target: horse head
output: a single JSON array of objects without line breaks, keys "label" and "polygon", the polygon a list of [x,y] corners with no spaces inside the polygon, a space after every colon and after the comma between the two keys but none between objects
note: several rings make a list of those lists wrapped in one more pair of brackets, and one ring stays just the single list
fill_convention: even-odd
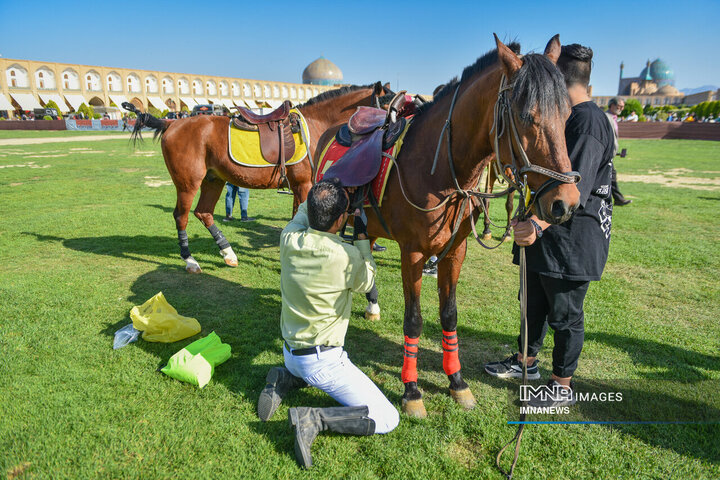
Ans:
[{"label": "horse head", "polygon": [[525,177],[530,191],[529,204],[536,215],[543,220],[552,224],[557,224],[568,220],[578,206],[580,194],[575,184],[580,178],[572,169],[565,141],[565,124],[570,114],[570,102],[563,76],[556,66],[561,49],[559,35],[555,35],[548,43],[543,54],[529,54],[521,57],[515,54],[495,36],[499,58],[506,82],[500,86],[495,116],[495,126],[492,135],[500,170],[507,175],[505,167],[510,167],[516,182],[523,186]]}]

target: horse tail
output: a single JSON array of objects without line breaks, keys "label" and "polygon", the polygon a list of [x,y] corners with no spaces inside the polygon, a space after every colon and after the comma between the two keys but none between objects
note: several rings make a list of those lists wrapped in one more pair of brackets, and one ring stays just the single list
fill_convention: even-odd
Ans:
[{"label": "horse tail", "polygon": [[159,140],[170,125],[169,121],[159,119],[148,113],[142,113],[131,103],[127,102],[123,102],[122,105],[123,108],[136,114],[137,116],[134,128],[131,134],[131,139],[134,145],[137,143],[138,139],[142,141],[143,140],[141,132],[142,128],[148,127],[154,130],[153,140]]}]

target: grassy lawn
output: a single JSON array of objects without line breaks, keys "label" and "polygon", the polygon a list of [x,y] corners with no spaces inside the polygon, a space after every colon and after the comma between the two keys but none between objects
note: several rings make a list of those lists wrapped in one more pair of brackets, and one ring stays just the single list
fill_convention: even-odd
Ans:
[{"label": "grassy lawn", "polygon": [[[134,152],[125,139],[43,145],[0,146],[0,172],[0,260],[0,475],[23,478],[318,478],[502,478],[494,466],[496,452],[515,433],[517,382],[500,381],[483,374],[483,364],[513,352],[518,329],[517,268],[511,264],[510,245],[488,252],[471,243],[458,288],[460,354],[464,375],[479,402],[477,408],[466,413],[449,398],[442,362],[435,279],[425,278],[422,309],[425,320],[418,366],[429,417],[421,421],[402,416],[400,426],[390,434],[368,438],[321,434],[312,449],[316,468],[302,473],[295,464],[287,411],[290,406],[331,406],[335,403],[322,392],[305,389],[292,394],[268,423],[259,422],[254,411],[268,368],[281,363],[278,239],[291,211],[291,197],[257,189],[251,193],[250,212],[258,222],[223,224],[224,202],[219,202],[214,216],[241,259],[239,268],[226,267],[206,229],[192,216],[188,228],[190,248],[204,270],[203,275],[188,275],[180,258],[172,214],[176,195],[173,185],[147,186],[169,178],[158,145],[147,141]],[[582,388],[621,391],[626,399],[618,409],[592,404],[577,407],[572,418],[588,421],[640,419],[720,421],[719,288],[716,275],[720,268],[720,190],[697,190],[626,181],[621,188],[635,203],[615,209],[610,257],[602,282],[592,283],[586,302],[586,339],[576,379]],[[720,478],[720,425],[700,425],[534,425],[527,427],[515,478]],[[364,297],[356,297],[346,345],[351,359],[378,384],[398,409],[403,389],[401,381],[403,306],[398,244],[384,239],[388,251],[376,255],[382,319],[374,324],[363,319]],[[695,141],[626,140],[629,156],[616,162],[620,174],[641,175],[683,168],[682,176],[719,178],[720,143]],[[130,322],[128,312],[161,290],[179,313],[199,319],[202,334],[170,345],[140,341],[113,352],[113,332]],[[157,372],[178,349],[213,331],[232,346],[232,358],[218,367],[210,384],[201,390]],[[543,380],[550,376],[552,336],[540,355]],[[493,203],[494,218],[502,220],[502,201]],[[31,132],[40,136],[90,132]]]},{"label": "grassy lawn", "polygon": [[38,138],[61,137],[59,138],[78,136],[111,135],[115,134],[119,136],[129,136],[129,132],[105,131],[88,131],[58,130],[47,130],[43,131],[39,130],[0,130],[0,139],[15,138]]}]

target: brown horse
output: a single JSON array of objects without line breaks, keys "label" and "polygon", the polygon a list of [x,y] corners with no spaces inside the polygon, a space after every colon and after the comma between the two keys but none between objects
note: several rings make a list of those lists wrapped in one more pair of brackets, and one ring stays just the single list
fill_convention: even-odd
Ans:
[{"label": "brown horse", "polygon": [[[181,256],[186,263],[186,270],[191,273],[201,273],[201,268],[190,252],[186,229],[192,202],[199,189],[200,195],[194,214],[212,234],[227,265],[234,267],[238,265],[237,256],[227,240],[214,223],[213,213],[226,182],[242,187],[260,189],[277,188],[281,176],[279,166],[258,168],[242,166],[233,162],[228,155],[228,134],[230,118],[223,116],[197,116],[170,122],[157,119],[147,114],[139,114],[132,137],[137,138],[142,127],[146,126],[155,130],[155,135],[162,138],[162,150],[166,165],[177,191],[177,202],[173,214],[178,234]],[[302,161],[287,168],[287,180],[294,195],[293,214],[306,197],[312,185],[313,167],[309,159],[314,157],[318,141],[322,133],[336,125],[346,123],[357,107],[375,105],[378,96],[385,93],[381,83],[367,86],[351,86],[325,92],[309,100],[298,108],[307,122],[310,139],[307,157]]]},{"label": "brown horse", "polygon": [[[506,220],[502,237],[502,242],[511,241],[510,228],[510,222],[514,208],[514,190],[511,190],[507,195],[505,200]],[[489,199],[485,199],[483,207],[483,220],[484,226],[482,240],[487,241],[492,240],[492,233],[490,225],[499,226],[492,223],[489,213]],[[491,163],[486,176],[486,181],[485,192],[491,194],[497,181],[500,179],[502,182],[502,175],[498,175],[495,165]],[[505,174],[511,176],[509,172]]]},{"label": "brown horse", "polygon": [[[426,413],[417,381],[418,344],[422,329],[420,298],[423,265],[431,255],[439,255],[438,281],[440,320],[443,330],[443,368],[450,381],[450,393],[457,402],[466,408],[474,408],[475,400],[461,374],[458,354],[456,294],[456,286],[467,248],[466,239],[480,211],[479,202],[467,192],[475,192],[482,172],[495,155],[514,166],[535,193],[531,209],[542,219],[555,225],[569,219],[578,204],[579,194],[574,173],[557,175],[572,170],[564,139],[564,126],[570,112],[568,95],[562,75],[556,66],[561,46],[557,35],[549,42],[543,55],[531,54],[520,57],[496,38],[497,47],[464,70],[461,79],[450,83],[416,114],[390,176],[380,210],[391,232],[386,233],[374,211],[368,210],[370,236],[392,238],[400,245],[405,306],[404,319],[403,410],[410,415],[424,417]],[[529,161],[520,163],[523,153]],[[435,158],[438,168],[432,173]],[[450,129],[443,129],[447,119]]]}]

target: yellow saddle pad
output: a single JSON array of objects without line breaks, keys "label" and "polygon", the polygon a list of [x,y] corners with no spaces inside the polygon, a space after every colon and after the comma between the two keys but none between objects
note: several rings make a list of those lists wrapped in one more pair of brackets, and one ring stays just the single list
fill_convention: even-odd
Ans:
[{"label": "yellow saddle pad", "polygon": [[[262,155],[261,150],[259,133],[241,130],[234,127],[231,120],[229,127],[229,153],[230,157],[234,162],[244,166],[253,167],[275,167],[276,165],[265,160]],[[306,121],[300,112],[295,107],[290,111],[299,115],[301,128],[300,132],[293,134],[296,146],[294,155],[290,159],[286,159],[286,167],[300,162],[307,156],[309,139],[309,133]]]}]

